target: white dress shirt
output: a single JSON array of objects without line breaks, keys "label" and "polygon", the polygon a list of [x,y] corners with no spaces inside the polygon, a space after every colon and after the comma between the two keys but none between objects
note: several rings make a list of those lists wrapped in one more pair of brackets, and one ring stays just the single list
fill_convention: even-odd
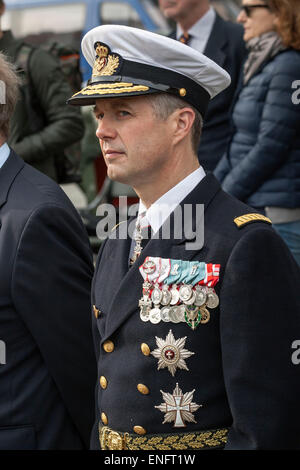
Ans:
[{"label": "white dress shirt", "polygon": [[[201,53],[203,53],[207,44],[210,35],[216,18],[216,12],[211,6],[207,13],[190,28],[187,32],[192,36],[188,44],[188,45]],[[177,23],[177,29],[176,36],[178,40],[183,33],[183,31]]]},{"label": "white dress shirt", "polygon": [[139,203],[139,215],[146,211],[146,219],[151,226],[153,233],[155,234],[174,210],[184,199],[200,182],[206,175],[204,170],[201,166],[185,178],[156,201],[155,201],[147,210],[141,199]]},{"label": "white dress shirt", "polygon": [[0,169],[3,166],[9,156],[10,152],[10,150],[9,146],[5,143],[0,147]]}]

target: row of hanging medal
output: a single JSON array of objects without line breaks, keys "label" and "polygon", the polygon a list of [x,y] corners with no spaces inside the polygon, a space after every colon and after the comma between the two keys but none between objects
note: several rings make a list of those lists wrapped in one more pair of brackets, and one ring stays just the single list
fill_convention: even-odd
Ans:
[{"label": "row of hanging medal", "polygon": [[210,313],[208,309],[215,309],[219,304],[219,299],[214,289],[219,279],[220,268],[220,264],[207,264],[203,262],[175,260],[157,257],[147,257],[144,262],[139,268],[144,280],[143,287],[143,295],[139,302],[141,320],[145,322],[149,321],[153,324],[157,324],[160,322],[185,323],[194,330],[198,325],[207,323],[210,319]]}]

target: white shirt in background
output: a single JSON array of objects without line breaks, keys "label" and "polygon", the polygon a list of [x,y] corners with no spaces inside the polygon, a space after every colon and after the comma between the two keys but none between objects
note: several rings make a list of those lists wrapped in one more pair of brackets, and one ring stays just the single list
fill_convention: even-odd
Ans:
[{"label": "white shirt in background", "polygon": [[[203,53],[207,44],[210,35],[216,18],[216,12],[211,6],[207,13],[190,28],[187,32],[192,36],[188,44],[191,47],[201,53]],[[179,39],[183,33],[183,31],[179,25],[177,25],[176,38]]]}]

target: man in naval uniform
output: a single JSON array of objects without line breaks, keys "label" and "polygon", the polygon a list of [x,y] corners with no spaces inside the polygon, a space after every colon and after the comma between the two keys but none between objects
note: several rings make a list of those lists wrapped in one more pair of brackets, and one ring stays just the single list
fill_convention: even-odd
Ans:
[{"label": "man in naval uniform", "polygon": [[[98,365],[98,382],[96,390],[96,415],[91,441],[92,449],[134,449],[155,450],[224,448],[229,449],[292,449],[300,447],[299,371],[292,361],[292,343],[300,337],[299,269],[285,245],[272,229],[271,221],[224,192],[212,174],[206,174],[198,162],[199,129],[209,101],[230,84],[230,78],[226,72],[205,56],[171,39],[133,28],[108,25],[92,29],[83,39],[83,54],[93,69],[93,75],[88,85],[69,100],[72,105],[95,105],[95,114],[98,121],[97,133],[110,178],[133,186],[141,201],[133,240],[127,234],[127,222],[119,224],[104,242],[99,253],[92,289],[94,342]],[[145,245],[147,228],[151,228],[153,236]],[[204,243],[198,242],[204,229]],[[204,219],[200,214],[204,206]],[[180,212],[183,218],[178,225]]]}]

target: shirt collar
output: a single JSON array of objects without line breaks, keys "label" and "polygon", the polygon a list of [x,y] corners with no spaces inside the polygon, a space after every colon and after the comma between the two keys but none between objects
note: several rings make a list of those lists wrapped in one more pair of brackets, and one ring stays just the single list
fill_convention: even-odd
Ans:
[{"label": "shirt collar", "polygon": [[[210,7],[208,11],[189,29],[188,33],[193,37],[202,39],[204,35],[209,35],[212,29],[214,22],[215,22],[216,14],[215,10],[211,7]],[[178,40],[183,33],[183,31],[179,24],[177,24],[177,27],[176,36]]]},{"label": "shirt collar", "polygon": [[146,211],[146,218],[155,234],[158,231],[165,221],[186,196],[195,188],[206,175],[204,170],[201,166],[185,178],[156,201],[147,209],[142,201],[140,199],[139,208],[139,215],[145,211]]},{"label": "shirt collar", "polygon": [[10,152],[10,149],[6,142],[1,146],[0,147],[0,169],[3,166],[9,156]]}]

